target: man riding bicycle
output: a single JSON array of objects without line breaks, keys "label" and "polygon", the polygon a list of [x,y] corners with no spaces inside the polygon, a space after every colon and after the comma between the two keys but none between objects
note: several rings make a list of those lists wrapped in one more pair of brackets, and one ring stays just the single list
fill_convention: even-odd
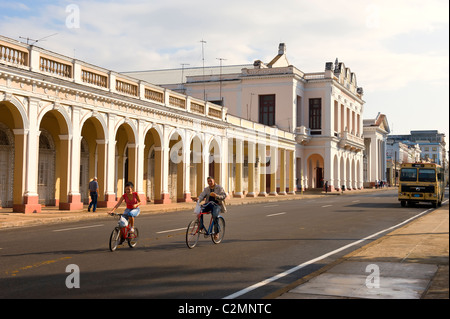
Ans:
[{"label": "man riding bicycle", "polygon": [[207,178],[208,185],[198,197],[198,201],[200,204],[205,198],[205,203],[203,206],[202,212],[211,212],[214,222],[214,229],[215,235],[213,236],[217,239],[219,237],[218,222],[218,217],[221,211],[224,213],[226,212],[225,199],[227,195],[223,188],[219,185],[215,183],[214,179],[211,177]]}]

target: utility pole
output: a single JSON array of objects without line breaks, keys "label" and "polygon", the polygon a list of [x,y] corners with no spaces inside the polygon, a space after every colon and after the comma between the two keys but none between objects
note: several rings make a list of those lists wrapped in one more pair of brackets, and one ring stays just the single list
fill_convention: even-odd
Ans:
[{"label": "utility pole", "polygon": [[204,94],[204,101],[206,101],[206,96],[205,79],[205,71],[204,67],[205,69],[204,60],[204,44],[207,43],[207,42],[202,39],[200,42],[202,43],[202,55],[203,71],[203,78]]},{"label": "utility pole", "polygon": [[[183,87],[184,79],[184,66],[187,65],[191,65],[186,63],[181,63],[182,68],[181,77],[181,88]],[[183,90],[182,88],[183,92],[184,94],[185,92],[184,88]]]},{"label": "utility pole", "polygon": [[397,184],[397,151],[395,151],[394,154],[394,185],[396,188]]},{"label": "utility pole", "polygon": [[221,106],[223,106],[222,95],[222,61],[227,59],[221,58],[215,58],[220,61],[220,67],[219,84],[219,95],[221,103]]}]

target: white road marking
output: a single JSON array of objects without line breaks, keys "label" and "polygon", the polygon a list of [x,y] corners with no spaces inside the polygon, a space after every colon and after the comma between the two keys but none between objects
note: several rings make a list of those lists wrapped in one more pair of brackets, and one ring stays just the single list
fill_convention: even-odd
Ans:
[{"label": "white road marking", "polygon": [[323,205],[325,206],[321,206],[324,207],[329,207],[333,205]]},{"label": "white road marking", "polygon": [[282,215],[286,214],[286,212],[279,212],[281,213],[276,213],[267,215],[267,217],[275,216]]},{"label": "white road marking", "polygon": [[275,207],[280,205],[276,204],[273,204],[271,205],[266,205],[262,207]]},{"label": "white road marking", "polygon": [[167,230],[156,232],[158,234],[166,233],[171,232],[182,230],[184,230],[187,228],[185,227],[182,228]]},{"label": "white road marking", "polygon": [[79,227],[70,228],[55,230],[52,231],[54,232],[58,232],[74,230],[90,228],[97,227],[105,226],[102,224],[98,225],[94,225]]},{"label": "white road marking", "polygon": [[[394,229],[407,223],[433,210],[435,210],[432,208],[424,211],[398,224],[385,229],[361,239],[337,249],[329,252],[316,258],[310,260],[294,267],[288,270],[269,278],[255,284],[223,298],[224,299],[232,299],[236,298],[256,289],[266,285],[281,278],[286,276],[307,266],[351,247],[359,244],[367,240]],[[442,203],[446,203],[447,201]]]}]

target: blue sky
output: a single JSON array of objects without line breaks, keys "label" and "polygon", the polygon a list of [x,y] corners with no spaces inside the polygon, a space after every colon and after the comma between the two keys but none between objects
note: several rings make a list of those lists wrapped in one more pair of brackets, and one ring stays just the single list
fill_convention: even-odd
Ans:
[{"label": "blue sky", "polygon": [[[225,58],[224,64],[248,64],[258,59],[268,62],[276,55],[279,42],[286,42],[288,62],[305,72],[322,72],[327,61],[335,62],[336,57],[356,74],[359,86],[363,86],[365,105],[364,118],[374,118],[378,112],[386,114],[394,134],[405,134],[411,130],[436,129],[449,135],[449,5],[447,0],[335,0],[281,0],[277,2],[266,0],[227,1],[205,0],[184,0],[70,1],[66,0],[46,1],[0,1],[0,34],[18,40],[22,37],[39,39],[52,35],[36,44],[44,48],[116,71],[129,71],[155,69],[178,68],[185,62],[191,67],[202,66],[200,40],[205,39],[205,65],[218,65],[218,57]],[[67,10],[70,5],[76,5],[79,26],[73,28],[73,11]]]}]

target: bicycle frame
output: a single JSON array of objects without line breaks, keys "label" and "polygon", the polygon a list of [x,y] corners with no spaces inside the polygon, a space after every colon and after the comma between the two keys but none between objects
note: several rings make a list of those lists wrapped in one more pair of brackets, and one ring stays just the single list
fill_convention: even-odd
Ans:
[{"label": "bicycle frame", "polygon": [[[120,230],[120,232],[121,238],[126,239],[132,239],[136,238],[136,234],[134,233],[130,233],[131,226],[129,224],[125,227],[120,227],[119,222],[117,226]],[[124,215],[120,214],[117,214],[114,216],[117,216],[119,218]],[[126,216],[125,218],[128,220],[128,219]]]},{"label": "bicycle frame", "polygon": [[[218,225],[217,226],[218,230],[217,234],[214,230],[215,226],[215,222],[211,212],[206,212],[201,211],[201,212],[197,214],[197,218],[191,221],[188,226],[186,232],[186,244],[190,249],[194,248],[197,244],[199,235],[203,233],[205,238],[210,236],[214,244],[219,244],[222,240],[225,233],[225,220],[220,214],[217,218]],[[211,213],[211,217],[210,222],[208,228],[206,228],[203,219],[203,215],[209,214]]]},{"label": "bicycle frame", "polygon": [[122,238],[127,239],[132,239],[136,238],[136,237],[135,233],[130,233],[130,229],[131,229],[130,225],[125,226],[127,227],[119,227],[120,229],[120,233]]},{"label": "bicycle frame", "polygon": [[[118,245],[121,245],[124,241],[128,241],[128,245],[132,248],[136,246],[139,235],[138,230],[135,226],[134,231],[135,232],[130,232],[131,228],[132,227],[128,224],[127,226],[123,227],[120,226],[120,222],[113,230],[111,234],[110,239],[109,245],[111,251],[115,251]],[[118,217],[119,219],[122,214],[113,214],[117,217]]]},{"label": "bicycle frame", "polygon": [[[214,229],[214,219],[211,213],[211,217],[210,222],[208,229],[206,229],[205,225],[204,227],[203,216],[204,215],[210,214],[210,212],[201,212],[198,217],[200,224],[198,231],[199,232],[203,229],[205,229],[205,236],[207,236],[215,234]],[[220,231],[220,226],[219,228],[219,233]],[[217,216],[220,217],[221,217],[221,215]]]}]

